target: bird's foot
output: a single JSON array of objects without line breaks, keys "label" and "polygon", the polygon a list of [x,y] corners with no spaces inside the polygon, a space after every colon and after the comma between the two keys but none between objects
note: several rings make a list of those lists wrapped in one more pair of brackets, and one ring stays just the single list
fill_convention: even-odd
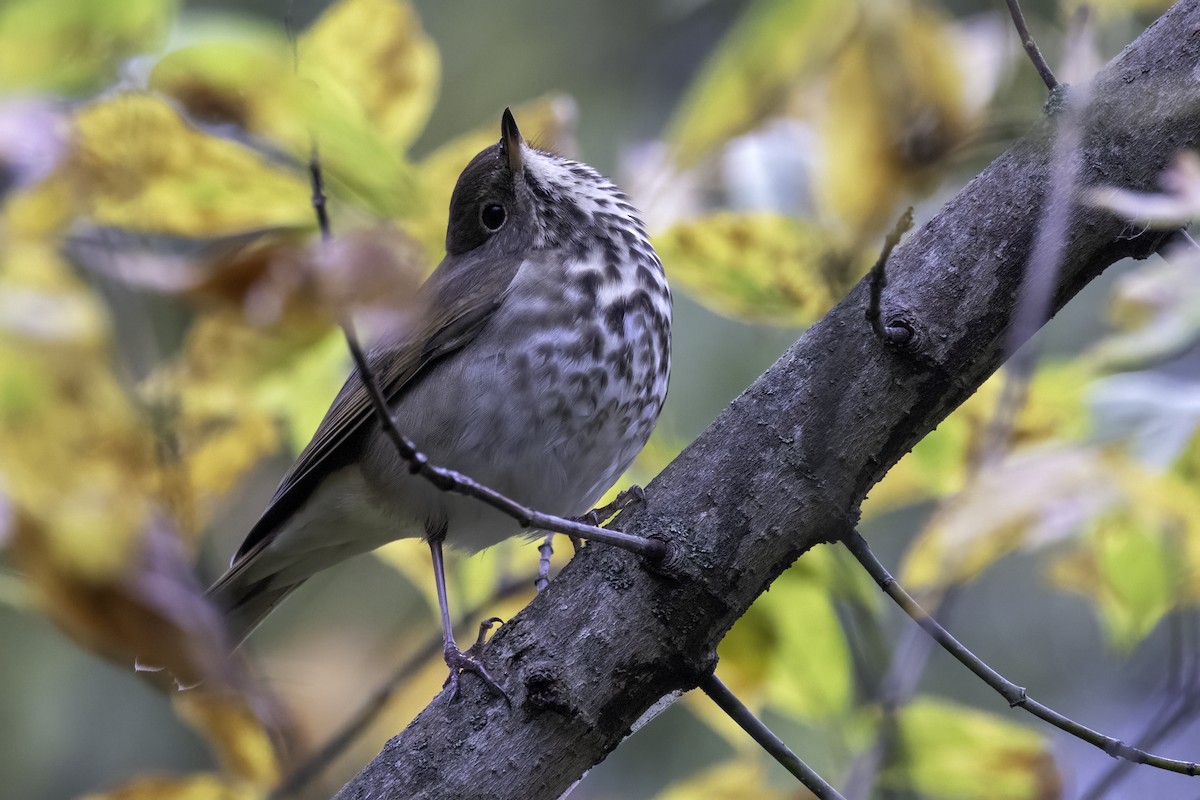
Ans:
[{"label": "bird's foot", "polygon": [[491,676],[479,660],[482,650],[488,639],[487,634],[495,624],[504,622],[499,618],[493,617],[481,622],[477,639],[465,652],[459,650],[453,640],[446,642],[444,653],[445,662],[449,668],[449,674],[443,686],[450,689],[447,702],[452,702],[458,694],[459,679],[463,672],[471,672],[477,675],[489,689],[503,697],[511,708],[511,700],[502,687]]},{"label": "bird's foot", "polygon": [[598,507],[586,513],[582,518],[585,523],[597,526],[619,513],[636,504],[645,502],[646,496],[645,490],[641,486],[634,484],[618,493],[615,499],[606,505]]}]

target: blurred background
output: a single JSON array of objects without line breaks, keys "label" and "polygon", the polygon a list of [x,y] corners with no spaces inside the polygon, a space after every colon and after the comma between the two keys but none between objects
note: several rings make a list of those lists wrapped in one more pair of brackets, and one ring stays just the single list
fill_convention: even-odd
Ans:
[{"label": "blurred background", "polygon": [[[352,262],[341,276],[304,272],[303,242],[311,233],[303,166],[307,130],[318,130],[330,179],[335,232],[415,238],[426,254],[383,265],[404,275],[436,264],[452,180],[473,153],[496,138],[500,110],[513,105],[526,137],[590,163],[625,187],[645,212],[675,291],[674,364],[669,401],[652,444],[626,480],[644,484],[861,277],[901,210],[913,203],[918,226],[1040,116],[1045,94],[999,2],[627,0],[590,4],[416,0],[364,27],[351,2],[40,3],[0,1],[0,530],[0,778],[6,798],[182,797],[181,783],[148,784],[149,776],[189,776],[199,797],[258,797],[330,739],[415,651],[439,635],[430,568],[421,546],[395,545],[319,574],[266,621],[247,646],[263,694],[232,713],[190,704],[132,670],[130,656],[166,617],[166,656],[206,672],[196,589],[219,575],[340,385],[349,365],[329,311],[360,305],[381,274]],[[1196,349],[1200,299],[1183,258],[1114,266],[1039,334],[1040,366],[1010,439],[1006,472],[980,477],[973,466],[1000,393],[995,380],[899,465],[867,502],[863,535],[974,651],[1037,698],[1089,726],[1129,741],[1152,729],[1155,752],[1197,759],[1197,572],[1200,387]],[[876,798],[1195,797],[1195,781],[1141,767],[1117,777],[1107,755],[1017,713],[945,654],[923,654],[921,641],[844,554],[826,547],[804,556],[729,634],[717,672],[824,778]],[[672,705],[582,779],[571,798],[804,797],[805,793],[699,696]],[[1167,4],[1105,1],[1081,16],[1078,3],[1026,2],[1033,31],[1060,75],[1078,81],[1120,52]],[[451,565],[452,608],[510,617],[529,599],[537,545],[510,543]],[[440,689],[444,668],[438,657],[411,671],[371,726],[296,795],[329,797]],[[390,25],[404,30],[395,73],[355,60]],[[294,39],[299,66],[340,87],[312,102],[286,73]],[[279,754],[247,708],[287,729]],[[171,591],[147,591],[142,578],[166,575]],[[493,595],[514,580],[525,588],[502,600]],[[133,107],[127,93],[170,101]]]}]

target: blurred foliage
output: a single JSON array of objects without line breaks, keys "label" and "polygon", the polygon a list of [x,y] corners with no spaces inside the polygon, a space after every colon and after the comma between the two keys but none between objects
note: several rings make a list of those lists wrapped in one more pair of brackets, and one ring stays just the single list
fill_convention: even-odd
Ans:
[{"label": "blurred foliage", "polygon": [[[411,151],[440,94],[440,48],[403,0],[335,0],[299,34],[233,14],[205,26],[169,1],[14,0],[0,7],[0,92],[0,173],[9,181],[0,214],[0,541],[22,573],[0,573],[0,603],[38,607],[79,643],[127,669],[136,659],[153,685],[206,683],[174,696],[173,711],[212,746],[212,770],[173,778],[138,777],[95,798],[257,798],[331,733],[332,725],[419,642],[409,632],[382,654],[355,640],[302,639],[268,670],[272,692],[224,657],[223,633],[192,572],[197,548],[263,460],[304,445],[347,369],[338,320],[352,314],[368,328],[393,325],[441,252],[449,194],[464,164],[497,137],[494,119],[418,155]],[[878,257],[879,236],[903,206],[963,180],[962,160],[993,123],[992,99],[1004,89],[1012,33],[985,34],[932,1],[757,0],[746,7],[683,93],[645,170],[624,183],[652,219],[654,240],[675,286],[714,311],[756,324],[809,325],[840,299]],[[863,508],[868,520],[927,502],[929,519],[903,556],[903,579],[930,596],[975,582],[1014,551],[1043,553],[1048,585],[1087,598],[1113,647],[1135,649],[1171,615],[1200,601],[1200,403],[1196,380],[1167,379],[1153,370],[1200,341],[1195,256],[1127,271],[1112,296],[1112,331],[1078,357],[1043,363],[1034,376],[998,459],[982,450],[1002,404],[1002,375],[990,381],[886,475]],[[1061,794],[1055,759],[1042,736],[997,715],[923,693],[885,719],[872,682],[889,656],[886,607],[865,575],[832,550],[815,551],[784,573],[720,644],[721,676],[748,705],[829,742],[832,777],[850,772],[889,734],[902,744],[879,769],[879,786],[931,798],[1046,798]],[[742,731],[703,697],[686,698],[694,720],[728,744],[733,755],[666,788],[659,797],[794,797]],[[1155,195],[1099,187],[1091,199],[1140,225],[1171,227],[1196,216],[1200,174],[1196,155],[1182,154]],[[531,594],[488,604],[498,585],[533,570],[527,550],[509,541],[475,558],[450,557],[452,604],[514,615]],[[574,100],[546,93],[513,107],[528,140],[570,155],[576,148]],[[379,561],[436,617],[425,547],[409,539],[380,548]],[[445,672],[436,658],[413,675],[380,712],[376,733],[392,732],[423,707]],[[316,249],[306,165],[315,142],[325,171],[338,240]],[[686,444],[663,425],[624,481],[648,482]],[[158,338],[147,320],[130,319],[128,296],[170,302],[178,336]],[[1104,3],[1108,26],[1147,3]],[[570,556],[560,537],[555,570]],[[1001,67],[975,69],[982,54]]]}]

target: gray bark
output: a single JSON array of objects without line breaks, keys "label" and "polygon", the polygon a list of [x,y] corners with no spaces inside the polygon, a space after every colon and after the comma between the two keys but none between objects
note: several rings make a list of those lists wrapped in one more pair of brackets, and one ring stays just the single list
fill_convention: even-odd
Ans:
[{"label": "gray bark", "polygon": [[[721,414],[647,489],[649,502],[620,516],[618,527],[627,532],[664,538],[676,546],[668,565],[650,570],[628,553],[600,546],[587,547],[527,608],[501,628],[486,650],[484,662],[513,697],[511,710],[468,675],[455,703],[440,695],[338,794],[337,798],[555,798],[617,746],[643,712],[666,693],[690,690],[714,664],[717,643],[760,593],[807,549],[835,539],[854,523],[863,497],[897,460],[971,394],[999,366],[1052,172],[1052,115],[994,162],[893,253],[883,298],[884,321],[910,326],[914,339],[902,349],[877,340],[864,316],[869,291],[861,283]],[[1200,0],[1180,2],[1103,70],[1094,83],[1076,157],[1078,186],[1114,185],[1150,191],[1177,149],[1195,146],[1200,132]],[[1051,304],[1056,311],[1110,264],[1126,256],[1146,257],[1162,240],[1100,211],[1076,203],[1068,216],[1067,245]]]}]

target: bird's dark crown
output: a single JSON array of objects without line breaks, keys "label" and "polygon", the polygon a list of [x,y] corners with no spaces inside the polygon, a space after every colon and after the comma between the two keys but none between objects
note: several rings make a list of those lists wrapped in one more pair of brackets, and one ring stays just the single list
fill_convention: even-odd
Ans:
[{"label": "bird's dark crown", "polygon": [[[458,181],[451,200],[446,242],[447,253],[456,256],[486,245],[499,256],[525,250],[555,247],[577,247],[590,241],[633,236],[644,241],[646,236],[640,217],[625,195],[610,181],[588,166],[531,147],[524,143],[507,111],[501,141],[483,150],[465,168]],[[489,226],[502,216],[504,221],[497,227]],[[493,206],[503,209],[502,215]]]}]

